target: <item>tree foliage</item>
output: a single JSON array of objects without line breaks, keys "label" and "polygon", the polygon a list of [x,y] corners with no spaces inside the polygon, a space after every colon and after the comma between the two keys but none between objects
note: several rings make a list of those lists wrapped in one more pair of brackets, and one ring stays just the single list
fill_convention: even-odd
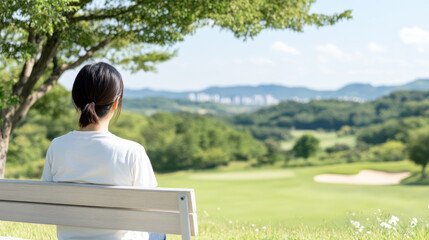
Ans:
[{"label": "tree foliage", "polygon": [[254,139],[249,132],[238,132],[219,120],[209,117],[186,113],[173,114],[163,113],[157,113],[148,119],[148,126],[141,135],[145,135],[147,150],[149,155],[153,161],[154,168],[158,170],[172,170],[194,168],[209,168],[227,164],[233,160],[245,160],[256,159],[264,155],[267,151],[264,144]]},{"label": "tree foliage", "polygon": [[320,140],[315,137],[312,135],[306,134],[298,138],[293,147],[292,152],[294,153],[295,157],[309,158],[311,156],[315,155],[319,147]]},{"label": "tree foliage", "polygon": [[382,123],[370,125],[359,130],[357,134],[357,140],[370,144],[378,144],[386,142],[392,140],[396,141],[400,141],[404,143],[407,143],[410,137],[410,131],[424,127],[429,125],[428,119],[424,117],[405,117],[407,118],[392,119]]},{"label": "tree foliage", "polygon": [[330,147],[328,147],[324,150],[328,153],[334,153],[338,152],[347,151],[351,149],[349,145],[345,144],[337,143]]},{"label": "tree foliage", "polygon": [[423,180],[424,179],[426,178],[425,170],[426,166],[429,161],[429,134],[426,128],[426,131],[422,131],[417,133],[412,137],[408,147],[408,151],[410,160],[411,160],[417,164],[422,166],[421,176]]}]

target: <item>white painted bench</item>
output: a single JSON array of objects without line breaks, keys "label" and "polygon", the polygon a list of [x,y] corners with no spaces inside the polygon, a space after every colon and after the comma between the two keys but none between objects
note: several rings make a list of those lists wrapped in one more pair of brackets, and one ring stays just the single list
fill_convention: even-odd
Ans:
[{"label": "white painted bench", "polygon": [[140,231],[182,235],[182,239],[190,239],[198,234],[195,198],[194,189],[156,188],[142,188],[98,185],[67,183],[55,183],[36,181],[8,180],[0,180],[0,220],[9,221],[82,227]]}]

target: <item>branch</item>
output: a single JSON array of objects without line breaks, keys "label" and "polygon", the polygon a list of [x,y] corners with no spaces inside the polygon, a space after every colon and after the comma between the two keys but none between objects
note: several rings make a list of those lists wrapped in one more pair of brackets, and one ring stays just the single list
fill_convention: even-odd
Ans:
[{"label": "branch", "polygon": [[114,18],[127,13],[131,11],[137,7],[139,5],[132,5],[132,6],[125,8],[116,12],[103,14],[98,15],[94,14],[80,16],[72,18],[71,19],[71,23],[73,23],[81,21],[101,20],[107,19]]},{"label": "branch", "polygon": [[32,69],[31,74],[28,79],[23,85],[20,94],[16,94],[24,101],[30,94],[33,91],[34,87],[47,68],[49,63],[53,59],[61,42],[60,37],[60,33],[56,32],[50,37],[49,37],[46,43],[41,52],[40,57],[34,65]]},{"label": "branch", "polygon": [[39,86],[28,98],[31,105],[33,105],[36,101],[44,96],[57,82],[59,78],[65,70],[62,69],[58,64],[58,62],[57,57],[54,57],[52,63],[53,61],[53,70],[51,74],[48,79],[45,80],[42,85]]},{"label": "branch", "polygon": [[70,6],[74,6],[77,7],[76,10],[68,13],[67,16],[68,19],[72,19],[72,18],[74,15],[75,14],[87,4],[91,2],[93,0],[80,0],[82,1],[71,2]]},{"label": "branch", "polygon": [[19,79],[17,83],[13,85],[13,94],[16,95],[20,96],[33,70],[34,64],[35,66],[37,56],[42,50],[44,41],[37,35],[35,36],[30,32],[28,39],[28,42],[38,44],[38,47],[36,53],[34,53],[32,57],[24,63],[22,70],[19,76]]},{"label": "branch", "polygon": [[76,61],[72,63],[64,64],[61,66],[61,70],[64,71],[69,70],[67,69],[72,69],[80,65],[87,60],[93,56],[95,52],[101,49],[110,43],[114,38],[113,36],[112,38],[108,38],[102,41],[96,45],[90,48],[84,55],[79,57]]}]

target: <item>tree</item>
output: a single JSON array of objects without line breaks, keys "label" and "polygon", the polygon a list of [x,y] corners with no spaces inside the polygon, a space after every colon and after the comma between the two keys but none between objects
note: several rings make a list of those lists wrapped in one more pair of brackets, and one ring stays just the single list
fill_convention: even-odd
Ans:
[{"label": "tree", "polygon": [[31,107],[53,87],[64,72],[77,67],[92,58],[103,58],[116,65],[120,65],[133,71],[147,71],[154,70],[154,63],[165,61],[176,55],[174,51],[169,51],[166,47],[183,40],[184,36],[194,33],[197,28],[209,25],[218,26],[223,29],[230,30],[236,37],[245,39],[254,37],[264,29],[289,29],[295,31],[302,31],[305,25],[325,26],[334,24],[340,20],[351,18],[351,11],[330,15],[310,13],[310,8],[315,0],[293,0],[273,1],[257,0],[253,1],[241,0],[220,0],[208,1],[204,0],[182,1],[134,0],[125,1],[115,0],[62,0],[28,1],[6,0],[0,2],[0,86],[0,114],[1,118],[0,139],[0,178],[3,178],[10,135],[19,122],[25,117]]},{"label": "tree", "polygon": [[283,159],[285,159],[285,156],[281,151],[280,143],[272,139],[266,139],[264,142],[265,146],[267,149],[267,154],[258,158],[258,160],[257,160],[259,165],[266,164],[274,164],[274,163]]},{"label": "tree", "polygon": [[309,157],[314,155],[317,151],[319,147],[319,141],[315,136],[306,134],[302,136],[295,142],[292,151],[294,153],[295,157],[302,157],[307,159]]},{"label": "tree", "polygon": [[412,137],[409,143],[408,150],[408,152],[410,160],[411,160],[417,164],[422,166],[421,175],[421,179],[426,179],[425,169],[427,164],[429,161],[429,133],[425,131],[426,132],[422,132],[418,133]]}]

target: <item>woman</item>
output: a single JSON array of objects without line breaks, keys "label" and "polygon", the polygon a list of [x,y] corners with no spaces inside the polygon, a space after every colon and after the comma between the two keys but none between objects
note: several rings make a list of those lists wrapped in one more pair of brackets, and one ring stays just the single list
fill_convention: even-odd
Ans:
[{"label": "woman", "polygon": [[[108,125],[116,110],[120,113],[123,93],[123,83],[120,73],[112,66],[106,63],[101,62],[84,66],[77,75],[72,90],[72,97],[75,105],[80,114],[79,124],[80,129],[54,139],[49,147],[42,177],[42,181],[61,182],[68,182],[126,186],[157,187],[157,182],[151,164],[143,146],[135,142],[123,139],[116,136],[108,131]],[[138,232],[57,226],[57,235],[59,240],[72,239],[90,239],[123,240],[128,239],[149,240],[149,234],[144,232]],[[150,239],[163,239],[166,235],[158,236],[154,236]]]}]

